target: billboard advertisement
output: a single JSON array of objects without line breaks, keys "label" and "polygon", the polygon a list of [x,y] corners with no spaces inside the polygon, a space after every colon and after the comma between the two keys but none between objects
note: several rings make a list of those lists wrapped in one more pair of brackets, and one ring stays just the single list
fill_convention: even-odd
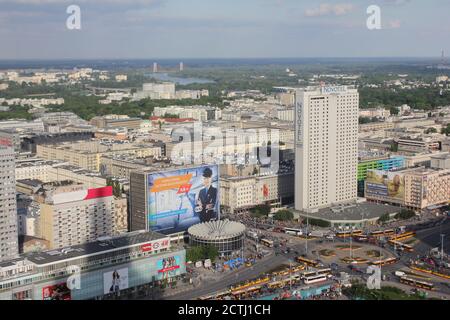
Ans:
[{"label": "billboard advertisement", "polygon": [[179,256],[171,256],[173,257],[168,257],[161,259],[157,260],[158,280],[160,280],[176,276],[178,272],[181,267],[181,261]]},{"label": "billboard advertisement", "polygon": [[150,173],[148,177],[148,229],[152,231],[156,231],[164,234],[168,234],[185,231],[191,226],[198,223],[220,219],[219,192],[219,170],[218,165],[208,165],[199,167],[174,170],[166,172]]},{"label": "billboard advertisement", "polygon": [[120,291],[129,288],[128,277],[128,268],[124,268],[122,269],[114,270],[103,274],[104,286],[104,294],[118,293]]},{"label": "billboard advertisement", "polygon": [[170,246],[170,237],[166,237],[168,238],[165,238],[153,241],[142,245],[141,247],[141,251],[144,252],[149,252],[156,251],[164,249],[168,249]]},{"label": "billboard advertisement", "polygon": [[379,170],[369,170],[367,173],[366,183],[367,189],[367,195],[380,196],[390,198],[391,200],[404,201],[405,195],[405,183],[403,174],[396,172],[391,172]]},{"label": "billboard advertisement", "polygon": [[66,282],[65,282],[54,285],[48,286],[42,288],[42,296],[43,300],[71,300],[71,291],[67,286]]}]

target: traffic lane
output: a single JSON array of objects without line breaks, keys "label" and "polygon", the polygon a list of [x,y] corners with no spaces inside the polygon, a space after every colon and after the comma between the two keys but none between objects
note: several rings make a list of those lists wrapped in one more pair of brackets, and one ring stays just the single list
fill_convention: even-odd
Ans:
[{"label": "traffic lane", "polygon": [[205,284],[201,287],[195,288],[188,292],[178,294],[173,296],[167,297],[168,300],[188,300],[198,298],[202,296],[209,295],[226,290],[231,286],[241,282],[257,278],[267,273],[275,268],[288,263],[287,259],[280,255],[276,256],[272,256],[268,259],[264,261],[260,261],[251,267],[247,267],[225,276],[216,282]]},{"label": "traffic lane", "polygon": [[445,234],[444,241],[444,252],[449,255],[450,241],[450,223],[447,222],[441,226],[437,226],[431,229],[423,230],[416,232],[416,238],[421,242],[414,247],[418,249],[424,253],[429,250],[436,247],[441,248],[441,234]]}]

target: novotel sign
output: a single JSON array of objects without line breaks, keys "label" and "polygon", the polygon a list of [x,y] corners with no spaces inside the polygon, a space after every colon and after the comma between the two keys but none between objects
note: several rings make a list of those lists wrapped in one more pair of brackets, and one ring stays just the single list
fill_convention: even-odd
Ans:
[{"label": "novotel sign", "polygon": [[326,94],[341,93],[347,92],[347,87],[345,86],[332,86],[330,87],[322,87],[321,90],[322,94]]}]

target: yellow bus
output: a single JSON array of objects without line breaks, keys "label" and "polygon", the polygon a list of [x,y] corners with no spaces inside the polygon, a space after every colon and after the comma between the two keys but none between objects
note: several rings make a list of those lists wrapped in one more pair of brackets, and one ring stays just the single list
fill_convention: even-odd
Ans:
[{"label": "yellow bus", "polygon": [[415,232],[407,232],[396,236],[394,236],[389,240],[395,241],[399,241],[408,239],[414,237],[416,235]]},{"label": "yellow bus", "polygon": [[362,235],[362,230],[350,230],[348,231],[339,231],[336,233],[336,237],[341,238],[349,237],[351,236]]},{"label": "yellow bus", "polygon": [[273,240],[265,239],[266,238],[260,240],[262,244],[270,248],[273,248],[274,246],[274,242]]},{"label": "yellow bus", "polygon": [[417,280],[406,277],[399,278],[401,283],[416,287],[427,290],[432,290],[434,289],[434,285],[432,283],[424,282],[426,281]]},{"label": "yellow bus", "polygon": [[392,229],[387,229],[389,230],[377,231],[372,232],[369,234],[373,237],[379,237],[386,236],[390,236],[395,234],[395,231]]},{"label": "yellow bus", "polygon": [[314,261],[306,258],[300,257],[296,257],[296,261],[299,263],[300,263],[310,266],[314,267],[318,267],[319,263],[315,261]]},{"label": "yellow bus", "polygon": [[372,265],[382,266],[394,264],[399,260],[396,258],[387,258],[389,259],[382,260],[371,262]]}]

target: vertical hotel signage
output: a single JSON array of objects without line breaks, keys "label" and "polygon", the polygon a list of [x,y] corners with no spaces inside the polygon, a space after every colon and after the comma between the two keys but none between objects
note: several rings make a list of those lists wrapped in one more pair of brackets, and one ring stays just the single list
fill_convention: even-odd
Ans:
[{"label": "vertical hotel signage", "polygon": [[298,102],[296,104],[296,145],[299,146],[303,146],[303,129],[304,131],[303,124],[303,107],[302,103]]}]

